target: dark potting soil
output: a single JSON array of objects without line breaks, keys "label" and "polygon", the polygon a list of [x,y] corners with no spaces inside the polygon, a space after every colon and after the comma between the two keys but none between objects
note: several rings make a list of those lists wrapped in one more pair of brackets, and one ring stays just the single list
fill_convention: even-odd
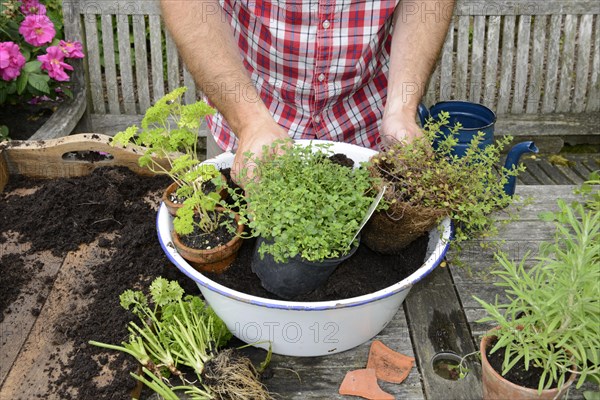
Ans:
[{"label": "dark potting soil", "polygon": [[[540,378],[543,373],[543,369],[530,365],[528,370],[525,370],[525,364],[523,359],[521,359],[503,377],[511,382],[521,386],[533,389],[537,389],[539,384]],[[505,350],[501,349],[490,355],[490,351],[496,343],[493,341],[486,351],[487,358],[491,366],[502,376],[502,365],[505,355]],[[569,373],[565,379],[569,379],[570,375]],[[552,387],[555,388],[556,384]]]},{"label": "dark potting soil", "polygon": [[31,280],[31,274],[27,274],[27,269],[23,258],[18,254],[12,254],[8,253],[0,257],[0,288],[3,288],[0,292],[0,324],[4,319],[5,313],[9,311],[10,306],[18,297],[21,292],[21,288]]},{"label": "dark potting soil", "polygon": [[[377,291],[397,283],[421,267],[424,261],[428,243],[428,236],[423,236],[412,243],[400,254],[392,256],[381,255],[372,251],[362,244],[355,254],[349,259],[340,264],[328,280],[326,284],[313,292],[293,299],[295,301],[307,301],[311,302],[344,299],[359,296]],[[279,297],[267,291],[262,287],[259,279],[251,270],[251,261],[255,243],[255,239],[245,240],[234,263],[223,274],[207,274],[209,278],[232,289],[249,294],[270,299],[280,299]]]},{"label": "dark potting soil", "polygon": [[[65,364],[60,363],[57,356],[52,355],[45,367],[47,371],[58,369],[61,374],[50,383],[50,392],[62,399],[127,399],[136,383],[128,374],[136,370],[137,364],[130,356],[88,345],[89,340],[117,344],[128,338],[127,325],[133,315],[119,306],[119,294],[130,288],[145,289],[156,276],[178,280],[187,293],[198,294],[197,287],[170,264],[156,238],[155,222],[156,212],[143,198],[151,192],[157,199],[169,182],[167,177],[140,177],[123,168],[100,168],[87,177],[38,181],[13,176],[0,199],[0,232],[15,231],[23,242],[31,242],[31,252],[48,249],[58,256],[63,256],[83,243],[91,243],[102,233],[114,233],[113,239],[102,238],[97,246],[113,250],[88,272],[91,278],[73,290],[86,306],[75,305],[55,320],[48,321],[48,332],[54,332],[53,344],[58,348],[64,343],[72,343],[73,347]],[[107,385],[99,386],[94,378],[105,375],[103,367],[116,373]],[[4,258],[0,275],[4,279],[12,268],[19,265],[18,260],[9,260],[6,266]],[[9,195],[12,189],[38,187],[35,193],[25,196]],[[6,285],[3,280],[0,303],[10,303],[15,294],[7,294],[4,288],[13,286],[12,282]],[[80,396],[69,395],[69,388],[75,388]]]},{"label": "dark potting soil", "polygon": [[[219,226],[216,230],[208,233],[201,232],[199,228],[195,227],[194,231],[192,234],[184,236],[180,236],[181,242],[188,247],[196,249],[200,249],[209,250],[227,244],[236,235],[230,231],[227,226]],[[232,228],[235,230],[237,224],[234,220],[230,220]],[[196,222],[198,222],[200,218],[195,217]]]},{"label": "dark potting soil", "polygon": [[50,118],[54,111],[52,105],[43,106],[24,104],[18,104],[14,105],[4,104],[0,108],[0,125],[6,125],[9,130],[9,137],[13,140],[25,140],[29,138]]},{"label": "dark potting soil", "polygon": [[349,168],[353,168],[354,166],[354,161],[350,158],[344,154],[338,153],[337,153],[333,155],[328,158],[334,163],[338,164],[342,166],[345,166]]}]

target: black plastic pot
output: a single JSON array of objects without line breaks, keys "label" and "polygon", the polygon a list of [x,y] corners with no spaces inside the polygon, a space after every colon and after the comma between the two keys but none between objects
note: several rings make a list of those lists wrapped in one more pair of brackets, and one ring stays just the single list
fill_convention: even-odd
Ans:
[{"label": "black plastic pot", "polygon": [[[305,260],[298,256],[283,263],[277,263],[270,254],[266,254],[262,260],[259,254],[258,249],[265,239],[259,238],[257,239],[252,261],[252,271],[260,278],[262,286],[268,291],[284,299],[291,299],[300,295],[307,294],[311,292],[324,284],[340,263],[352,256],[356,251],[359,246],[354,246],[347,255],[333,259],[327,259],[321,262],[310,262]],[[356,240],[360,241],[360,237]]]}]

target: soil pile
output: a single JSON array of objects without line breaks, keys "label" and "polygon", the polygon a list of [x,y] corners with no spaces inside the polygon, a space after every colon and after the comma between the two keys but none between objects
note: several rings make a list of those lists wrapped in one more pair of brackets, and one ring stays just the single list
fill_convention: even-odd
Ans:
[{"label": "soil pile", "polygon": [[[134,287],[147,287],[156,276],[164,276],[170,279],[182,278],[165,256],[156,238],[155,223],[156,210],[151,203],[145,200],[150,192],[155,205],[162,191],[170,182],[164,177],[139,177],[125,168],[99,168],[87,177],[44,181],[13,177],[0,198],[0,240],[6,240],[4,233],[11,231],[18,234],[21,242],[31,242],[31,248],[26,253],[48,250],[61,257],[85,244],[91,243],[104,234],[98,245],[109,250],[102,262],[85,272],[90,274],[83,286],[75,289],[78,295],[90,302],[86,307],[70,310],[51,323],[55,345],[71,342],[75,348],[69,355],[69,361],[64,365],[58,362],[45,365],[48,371],[58,368],[61,374],[50,385],[50,395],[64,399],[78,398],[109,399],[130,398],[130,392],[135,383],[128,373],[136,370],[136,364],[131,357],[101,350],[86,343],[91,339],[109,343],[119,343],[127,337],[127,324],[131,316],[119,306],[119,296],[124,290]],[[24,265],[22,257],[12,254],[2,258],[2,286],[12,289],[0,291],[0,305],[9,305],[18,294],[18,288],[36,271]],[[97,385],[93,379],[102,375],[103,367],[116,373],[108,384]],[[181,279],[181,284],[188,293],[198,293],[197,287],[188,279]],[[24,188],[37,188],[33,194],[22,196],[10,195],[11,191]],[[70,395],[74,388],[79,396]]]}]

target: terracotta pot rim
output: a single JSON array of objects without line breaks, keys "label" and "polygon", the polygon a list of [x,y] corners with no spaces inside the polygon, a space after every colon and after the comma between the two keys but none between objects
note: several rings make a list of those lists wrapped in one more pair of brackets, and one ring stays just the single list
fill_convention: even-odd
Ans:
[{"label": "terracotta pot rim", "polygon": [[[210,255],[215,254],[221,252],[226,248],[233,246],[237,242],[243,240],[237,234],[241,234],[245,229],[244,225],[237,224],[236,234],[232,239],[226,243],[212,249],[207,250],[203,249],[192,248],[187,246],[181,242],[180,237],[173,229],[172,233],[171,231],[173,240],[177,246],[186,251],[195,253],[199,254]],[[239,220],[239,215],[235,212],[235,218],[236,224]],[[217,207],[216,210],[221,212],[225,210],[225,209],[221,207]]]},{"label": "terracotta pot rim", "polygon": [[576,373],[571,373],[570,377],[566,380],[561,388],[545,389],[538,393],[538,389],[534,389],[516,384],[507,379],[492,367],[487,358],[486,350],[493,339],[498,338],[492,332],[501,328],[497,326],[486,333],[481,340],[480,345],[480,351],[482,362],[487,364],[490,368],[492,374],[497,378],[501,380],[510,387],[534,395],[541,395],[545,394],[549,395],[554,392],[555,393],[563,390],[567,388],[576,380]]}]

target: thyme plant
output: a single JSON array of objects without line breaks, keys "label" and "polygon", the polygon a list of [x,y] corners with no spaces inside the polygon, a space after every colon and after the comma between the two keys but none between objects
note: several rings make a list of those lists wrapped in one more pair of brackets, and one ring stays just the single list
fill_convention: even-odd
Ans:
[{"label": "thyme plant", "polygon": [[581,203],[567,204],[559,199],[559,212],[543,214],[544,219],[553,220],[556,228],[554,240],[541,246],[534,266],[528,271],[525,258],[518,263],[508,259],[506,254],[499,252],[496,256],[501,268],[493,273],[502,279],[496,286],[504,288],[507,298],[507,302],[500,302],[497,298],[494,304],[475,298],[487,312],[488,316],[477,322],[493,322],[500,327],[494,334],[498,339],[491,352],[504,348],[506,351],[501,373],[505,374],[521,359],[527,368],[534,366],[544,369],[537,388],[541,391],[554,385],[562,386],[570,373],[579,375],[577,387],[581,386],[586,378],[593,377],[600,383],[600,338],[598,331],[600,324],[600,215],[596,210],[588,209]]},{"label": "thyme plant", "polygon": [[[373,175],[382,178],[381,184],[388,186],[384,198],[389,207],[386,213],[393,220],[402,220],[407,208],[419,208],[439,221],[447,217],[451,218],[455,225],[453,246],[460,247],[460,243],[471,238],[476,234],[483,236],[493,236],[497,231],[496,220],[489,214],[510,205],[514,199],[502,190],[510,177],[525,169],[522,165],[511,169],[500,168],[500,173],[496,172],[502,150],[513,139],[507,135],[481,150],[479,146],[485,136],[481,132],[473,138],[464,156],[460,157],[452,154],[452,149],[458,142],[456,135],[461,126],[458,124],[451,128],[451,135],[441,135],[441,127],[449,125],[449,113],[441,112],[437,119],[430,118],[424,127],[423,135],[410,143],[398,142],[388,145],[370,161],[370,169]],[[438,139],[438,148],[434,151],[431,144],[434,139]]]}]

